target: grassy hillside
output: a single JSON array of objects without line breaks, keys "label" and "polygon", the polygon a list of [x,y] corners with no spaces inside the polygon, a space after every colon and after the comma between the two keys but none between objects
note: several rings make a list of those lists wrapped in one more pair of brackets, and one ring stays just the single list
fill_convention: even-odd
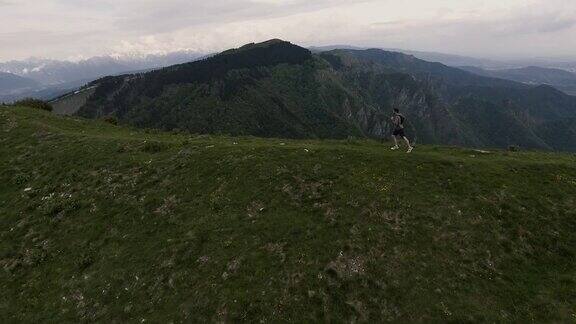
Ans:
[{"label": "grassy hillside", "polygon": [[121,128],[96,121],[60,117],[24,108],[0,108],[0,322],[200,322],[213,321],[236,322],[354,322],[394,321],[481,322],[568,322],[576,320],[576,156],[538,153],[477,152],[473,150],[427,146],[418,148],[413,155],[388,150],[388,146],[372,141],[298,141],[182,135]]}]

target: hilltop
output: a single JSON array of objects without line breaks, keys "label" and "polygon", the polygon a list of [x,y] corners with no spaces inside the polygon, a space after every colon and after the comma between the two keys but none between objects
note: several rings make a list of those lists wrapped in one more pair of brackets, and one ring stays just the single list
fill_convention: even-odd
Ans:
[{"label": "hilltop", "polygon": [[145,73],[108,77],[92,82],[84,91],[53,102],[57,112],[77,114],[89,118],[112,116],[123,124],[146,128],[187,131],[192,133],[303,139],[387,138],[391,132],[388,118],[393,108],[400,108],[409,120],[408,134],[419,143],[504,148],[513,145],[531,149],[562,151],[576,151],[576,99],[548,86],[532,86],[512,81],[481,76],[459,69],[421,60],[411,55],[375,49],[362,50],[342,49],[316,53],[280,39],[257,44],[250,44],[200,60]]},{"label": "hilltop", "polygon": [[390,151],[388,145],[369,140],[286,140],[171,133],[122,127],[75,117],[62,117],[21,107],[0,108],[0,321],[5,322],[260,322],[381,322],[568,322],[574,320],[576,281],[576,156],[563,154],[487,151],[420,145],[413,155]]}]

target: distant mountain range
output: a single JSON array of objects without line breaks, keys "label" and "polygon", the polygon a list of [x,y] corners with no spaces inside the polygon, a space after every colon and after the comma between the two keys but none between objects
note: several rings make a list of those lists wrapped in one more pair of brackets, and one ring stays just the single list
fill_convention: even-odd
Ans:
[{"label": "distant mountain range", "polygon": [[[27,84],[22,83],[22,79],[4,77],[4,81],[0,86],[0,101],[8,102],[25,97],[33,97],[46,100],[54,98],[78,88],[89,82],[104,76],[133,73],[192,61],[207,55],[202,53],[189,51],[179,51],[162,55],[101,56],[75,62],[33,58],[22,61],[11,61],[0,64],[0,72],[18,76],[28,80]],[[548,84],[569,94],[576,94],[576,87],[574,83],[575,74],[567,74],[562,72],[576,72],[576,61],[545,59],[502,61],[469,57],[442,53],[393,49],[386,50],[412,55],[423,60],[442,63],[449,66],[458,67],[480,75],[501,78],[531,84]],[[369,48],[346,45],[331,45],[333,46],[312,47],[308,48],[315,54],[338,49],[355,50],[364,50]],[[542,77],[542,71],[547,77]],[[536,71],[537,67],[543,70]]]},{"label": "distant mountain range", "polygon": [[182,51],[161,55],[127,56],[108,56],[96,57],[76,62],[41,59],[32,59],[21,61],[11,61],[0,64],[0,72],[7,73],[29,80],[27,85],[12,77],[13,83],[7,81],[0,85],[0,101],[9,101],[28,96],[37,97],[41,99],[49,99],[79,87],[98,78],[109,75],[116,75],[133,71],[148,70],[192,61],[204,55],[203,54],[189,51]]},{"label": "distant mountain range", "polygon": [[576,95],[576,74],[564,70],[531,66],[522,68],[494,70],[489,70],[471,66],[460,67],[460,68],[473,73],[480,75],[511,80],[528,84],[537,85],[545,84],[550,85],[568,94]]},{"label": "distant mountain range", "polygon": [[[388,51],[398,52],[413,56],[426,61],[433,62],[438,62],[450,66],[460,68],[478,75],[505,79],[533,85],[550,85],[570,95],[576,95],[576,62],[547,59],[516,60],[502,61],[469,57],[442,53],[404,50],[400,49],[385,49]],[[314,47],[310,48],[314,53],[319,53],[337,49],[347,49],[364,50],[369,49],[359,47],[344,45],[333,45],[335,46]]]},{"label": "distant mountain range", "polygon": [[40,85],[37,81],[10,73],[0,72],[0,89],[5,93],[16,92],[22,89],[32,89],[37,87]]},{"label": "distant mountain range", "polygon": [[[402,53],[409,55],[412,55],[420,59],[432,62],[438,62],[450,66],[458,67],[459,66],[469,66],[489,68],[507,68],[515,65],[509,63],[501,62],[493,60],[469,57],[450,54],[431,52],[406,50],[394,48],[383,48],[383,50]],[[364,50],[373,49],[370,47],[363,47],[344,45],[332,45],[330,46],[311,47],[309,48],[313,53],[318,53],[335,50]]]},{"label": "distant mountain range", "polygon": [[[489,59],[450,54],[436,52],[418,51],[393,48],[381,48],[387,51],[398,52],[414,56],[420,59],[432,62],[437,62],[454,67],[468,66],[477,67],[490,70],[513,69],[534,66],[546,68],[564,70],[569,72],[576,73],[576,58],[572,59],[562,58],[545,58],[523,59]],[[333,45],[329,46],[309,47],[312,52],[317,53],[339,49],[347,49],[364,50],[373,48],[371,47],[363,47],[347,45]]]},{"label": "distant mountain range", "polygon": [[442,63],[446,65],[459,68],[479,75],[510,80],[533,85],[550,85],[570,95],[576,95],[576,62],[562,61],[541,59],[501,61],[438,53],[401,50],[393,50],[411,55],[426,61]]},{"label": "distant mountain range", "polygon": [[184,130],[194,133],[249,135],[264,137],[306,138],[389,137],[391,127],[388,121],[392,108],[400,108],[408,117],[407,132],[419,142],[482,147],[505,147],[509,145],[548,150],[576,150],[576,98],[548,86],[538,86],[479,75],[439,63],[428,62],[406,54],[375,49],[365,50],[341,49],[315,53],[279,39],[260,44],[251,44],[198,61],[173,66],[145,73],[108,77],[92,82],[83,90],[64,97],[54,103],[57,112],[75,113],[90,118],[114,116],[123,123],[141,127]]}]

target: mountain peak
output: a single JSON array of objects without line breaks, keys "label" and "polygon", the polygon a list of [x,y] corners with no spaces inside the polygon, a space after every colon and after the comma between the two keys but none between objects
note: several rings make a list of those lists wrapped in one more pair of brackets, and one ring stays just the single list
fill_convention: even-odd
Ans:
[{"label": "mountain peak", "polygon": [[220,54],[236,53],[242,51],[257,49],[277,47],[284,47],[289,48],[289,47],[302,49],[307,50],[301,47],[280,39],[273,39],[258,43],[249,43],[238,48],[225,51]]},{"label": "mountain peak", "polygon": [[291,43],[287,41],[281,39],[275,38],[276,39],[271,39],[267,41],[262,42],[259,44],[265,45],[281,43]]},{"label": "mountain peak", "polygon": [[259,43],[250,43],[240,47],[241,48],[227,50],[212,58],[212,60],[217,60],[218,57],[229,57],[229,55],[234,55],[241,60],[253,61],[250,65],[256,64],[269,65],[274,65],[282,63],[287,63],[298,64],[312,57],[312,53],[308,49],[295,45],[289,42],[278,39],[273,39]]}]

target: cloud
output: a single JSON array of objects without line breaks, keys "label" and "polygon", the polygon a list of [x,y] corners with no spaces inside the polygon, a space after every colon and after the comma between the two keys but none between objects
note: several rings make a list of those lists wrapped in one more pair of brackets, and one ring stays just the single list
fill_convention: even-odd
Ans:
[{"label": "cloud", "polygon": [[542,1],[538,0],[516,5],[505,10],[491,11],[472,10],[447,13],[416,19],[377,21],[370,25],[371,33],[360,31],[357,38],[368,44],[377,43],[382,46],[436,51],[475,56],[510,58],[515,57],[558,56],[572,56],[576,58],[576,2],[567,2],[555,0]]},{"label": "cloud", "polygon": [[163,2],[151,1],[133,1],[135,7],[139,7],[136,14],[124,17],[118,20],[117,27],[124,29],[139,32],[143,31],[147,32],[162,33],[196,26],[232,23],[257,19],[267,19],[284,17],[311,12],[345,4],[368,2],[368,0],[272,0],[229,0],[207,1],[169,0]]},{"label": "cloud", "polygon": [[542,24],[538,31],[547,33],[560,31],[574,27],[576,24],[576,18],[563,18]]},{"label": "cloud", "polygon": [[114,52],[161,52],[184,49],[211,52],[271,38],[282,38],[304,45],[346,44],[377,47],[390,47],[447,52],[478,56],[576,55],[576,2],[560,0],[348,0],[96,0],[0,0],[0,39],[0,60],[33,56],[65,57],[99,55]]}]

